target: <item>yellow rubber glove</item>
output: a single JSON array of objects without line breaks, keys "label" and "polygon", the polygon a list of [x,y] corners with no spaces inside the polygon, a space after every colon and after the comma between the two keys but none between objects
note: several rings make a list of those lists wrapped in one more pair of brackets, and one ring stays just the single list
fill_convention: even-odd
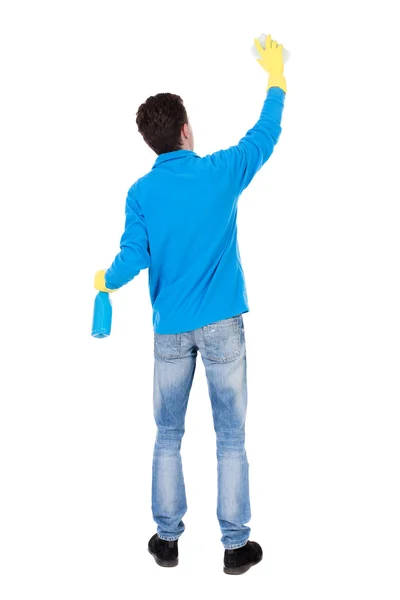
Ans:
[{"label": "yellow rubber glove", "polygon": [[257,38],[253,41],[261,58],[257,60],[269,76],[267,90],[272,87],[280,87],[286,94],[286,81],[283,74],[284,68],[282,53],[283,46],[279,44],[268,35],[266,39],[265,50]]},{"label": "yellow rubber glove", "polygon": [[112,290],[107,288],[105,284],[105,274],[106,270],[100,270],[96,272],[94,282],[94,287],[99,291],[106,292],[110,293],[118,290]]}]

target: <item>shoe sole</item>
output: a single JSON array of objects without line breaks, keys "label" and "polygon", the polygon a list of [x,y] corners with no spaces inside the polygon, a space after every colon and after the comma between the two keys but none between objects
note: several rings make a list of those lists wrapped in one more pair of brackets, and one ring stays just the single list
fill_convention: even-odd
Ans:
[{"label": "shoe sole", "polygon": [[262,554],[259,560],[247,563],[246,564],[239,567],[228,567],[224,566],[224,573],[229,574],[235,575],[239,575],[244,573],[248,571],[252,566],[254,566],[260,562],[261,562],[263,556]]},{"label": "shoe sole", "polygon": [[176,567],[178,564],[178,557],[177,559],[169,560],[165,560],[159,559],[148,547],[148,552],[152,555],[158,565],[162,567]]}]

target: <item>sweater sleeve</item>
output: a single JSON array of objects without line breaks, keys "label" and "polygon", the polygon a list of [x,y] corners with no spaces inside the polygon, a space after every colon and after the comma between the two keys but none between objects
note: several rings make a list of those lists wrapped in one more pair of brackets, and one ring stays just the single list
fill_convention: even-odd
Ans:
[{"label": "sweater sleeve", "polygon": [[142,270],[150,266],[150,252],[147,231],[143,215],[132,188],[128,192],[125,208],[125,229],[120,241],[120,251],[115,258],[112,264],[105,274],[105,284],[108,289],[117,289],[129,282]]},{"label": "sweater sleeve", "polygon": [[249,184],[255,175],[271,155],[281,133],[281,120],[286,92],[277,87],[271,87],[268,92],[258,121],[235,146],[222,150],[211,155],[213,163],[231,174],[236,194],[240,195]]}]

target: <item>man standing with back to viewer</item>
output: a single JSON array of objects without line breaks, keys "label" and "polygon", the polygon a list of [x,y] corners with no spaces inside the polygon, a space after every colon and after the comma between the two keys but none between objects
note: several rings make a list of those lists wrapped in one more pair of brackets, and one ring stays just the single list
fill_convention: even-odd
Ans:
[{"label": "man standing with back to viewer", "polygon": [[224,547],[224,573],[241,574],[262,560],[262,549],[258,543],[249,540],[250,528],[249,467],[245,447],[245,424],[247,404],[246,355],[243,314],[249,310],[237,239],[237,199],[270,156],[281,133],[280,125],[286,90],[281,46],[268,35],[265,49],[255,40],[260,57],[258,61],[268,74],[267,95],[258,121],[236,145],[201,158],[194,151],[193,131],[181,98],[175,94],[161,93],[150,97],[138,108],[136,121],[139,131],[148,145],[158,156],[150,172],[136,181],[128,191],[126,202],[126,221],[119,252],[110,268],[96,273],[95,288],[101,291],[114,291],[127,283],[143,269],[149,267],[149,288],[153,311],[154,345],[154,413],[157,429],[153,458],[152,491],[152,512],[158,531],[150,539],[148,549],[160,566],[171,567],[178,565],[178,540],[185,528],[182,520],[187,508],[180,450],[185,426],[185,416],[199,349],[205,368],[216,436],[218,475],[217,515],[222,535],[221,540]]}]

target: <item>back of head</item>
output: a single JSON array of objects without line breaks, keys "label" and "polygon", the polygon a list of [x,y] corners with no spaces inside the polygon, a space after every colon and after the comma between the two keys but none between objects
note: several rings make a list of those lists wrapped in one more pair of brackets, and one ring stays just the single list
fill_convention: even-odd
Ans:
[{"label": "back of head", "polygon": [[187,114],[181,97],[177,95],[169,93],[160,93],[154,96],[150,96],[139,108],[136,115],[136,121],[138,129],[147,145],[158,155],[168,152],[176,151],[181,149],[181,129],[184,124],[188,122]]}]

